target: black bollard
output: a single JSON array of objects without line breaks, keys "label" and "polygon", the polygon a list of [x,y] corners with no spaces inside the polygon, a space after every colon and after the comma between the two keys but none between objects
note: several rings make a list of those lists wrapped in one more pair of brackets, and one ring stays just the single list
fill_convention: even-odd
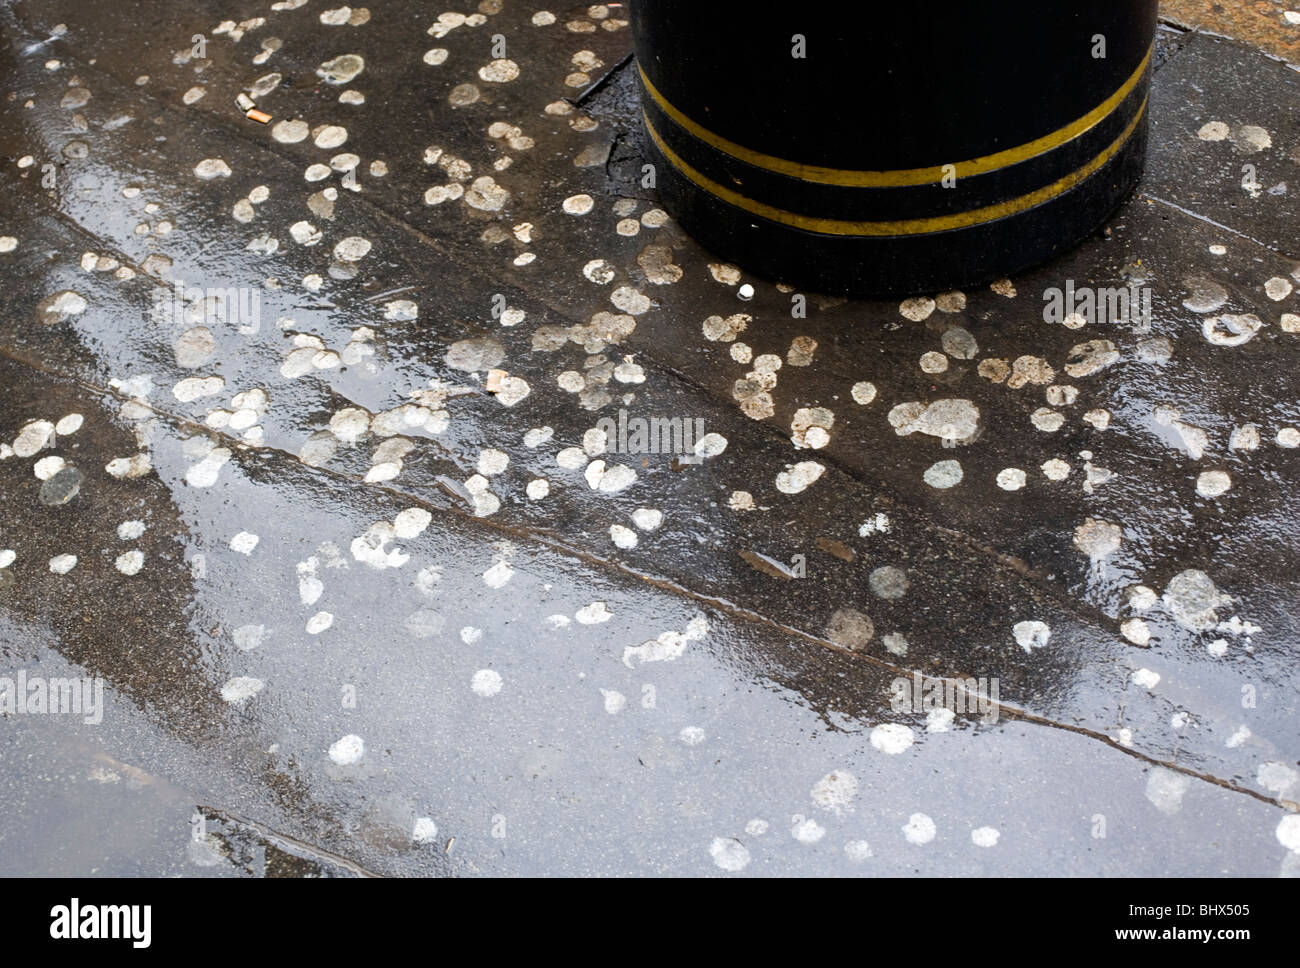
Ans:
[{"label": "black bollard", "polygon": [[646,144],[657,190],[670,214],[707,248],[759,275],[829,293],[861,295],[930,292],[990,281],[1067,251],[1092,232],[1134,187],[1143,169],[1156,0],[999,0],[995,3],[881,4],[832,0],[807,8],[766,8],[725,0],[632,0],[631,21],[642,88]]}]

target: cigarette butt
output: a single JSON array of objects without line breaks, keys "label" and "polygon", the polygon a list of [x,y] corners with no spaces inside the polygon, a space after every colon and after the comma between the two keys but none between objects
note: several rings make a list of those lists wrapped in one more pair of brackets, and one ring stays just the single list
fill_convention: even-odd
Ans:
[{"label": "cigarette butt", "polygon": [[237,96],[235,100],[239,108],[246,112],[253,110],[256,106],[255,102],[246,94],[241,92]]},{"label": "cigarette butt", "polygon": [[507,371],[499,369],[493,369],[488,372],[486,384],[486,390],[491,393],[495,393],[500,390],[503,379],[508,375]]},{"label": "cigarette butt", "polygon": [[247,118],[258,122],[264,124],[268,123],[273,117],[269,114],[256,109],[251,109],[246,112]]}]

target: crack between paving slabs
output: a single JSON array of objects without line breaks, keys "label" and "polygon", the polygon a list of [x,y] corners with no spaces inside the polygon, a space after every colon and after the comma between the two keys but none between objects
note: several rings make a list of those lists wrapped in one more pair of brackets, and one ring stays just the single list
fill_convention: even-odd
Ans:
[{"label": "crack between paving slabs", "polygon": [[382,878],[388,876],[371,871],[346,857],[322,847],[278,831],[261,822],[242,815],[235,811],[197,803],[197,808],[255,830],[270,843],[288,853],[325,865],[339,866],[358,877],[367,878]]},{"label": "crack between paving slabs", "polygon": [[1231,234],[1280,257],[1295,262],[1300,262],[1300,258],[1288,252],[1274,247],[1240,230],[1218,222],[1206,216],[1184,207],[1141,188],[1137,191],[1141,197],[1163,205],[1199,222]]}]

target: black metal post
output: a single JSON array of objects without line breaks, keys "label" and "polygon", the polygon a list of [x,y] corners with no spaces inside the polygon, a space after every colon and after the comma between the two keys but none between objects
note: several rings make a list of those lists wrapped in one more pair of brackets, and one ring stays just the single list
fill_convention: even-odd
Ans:
[{"label": "black metal post", "polygon": [[827,292],[857,294],[929,292],[991,280],[1050,258],[1094,231],[1138,181],[1145,156],[1148,85],[1157,0],[999,0],[993,3],[889,4],[827,1],[806,9],[765,7],[725,0],[632,0],[631,17],[642,88],[647,147],[663,203],[683,227],[713,251],[761,275]]}]

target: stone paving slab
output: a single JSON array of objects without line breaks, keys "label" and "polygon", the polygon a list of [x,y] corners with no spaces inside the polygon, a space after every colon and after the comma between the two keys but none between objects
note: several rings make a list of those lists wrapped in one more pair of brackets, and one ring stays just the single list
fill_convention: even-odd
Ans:
[{"label": "stone paving slab", "polygon": [[[140,810],[159,821],[115,836],[119,866],[247,875],[469,873],[1293,873],[1281,820],[1297,800],[1295,502],[1300,405],[1290,364],[1300,337],[1289,194],[1253,199],[1224,176],[1248,147],[1263,172],[1293,164],[1294,122],[1248,111],[1249,85],[1291,97],[1294,73],[1227,40],[1162,31],[1152,165],[1140,193],[1076,253],[988,289],[883,302],[834,300],[748,276],[695,247],[634,180],[640,168],[626,33],[615,8],[557,11],[553,21],[507,3],[447,17],[397,4],[345,17],[320,5],[191,4],[176,22],[144,29],[149,4],[88,11],[70,0],[6,7],[0,177],[0,271],[12,280],[0,325],[2,529],[6,661],[53,676],[70,662],[108,680],[109,728],[16,727],[5,756],[23,776],[35,748],[88,777],[109,757],[167,786]],[[890,707],[896,680],[997,680],[999,720]],[[1150,317],[1044,320],[1045,294],[1132,286],[1150,292]],[[706,437],[680,454],[619,452],[618,416],[699,420]],[[24,836],[40,844],[38,801],[11,794]],[[232,106],[241,87],[276,117],[259,127]],[[197,809],[213,834],[194,847],[188,826]],[[1221,117],[1223,142],[1196,134]]]}]

